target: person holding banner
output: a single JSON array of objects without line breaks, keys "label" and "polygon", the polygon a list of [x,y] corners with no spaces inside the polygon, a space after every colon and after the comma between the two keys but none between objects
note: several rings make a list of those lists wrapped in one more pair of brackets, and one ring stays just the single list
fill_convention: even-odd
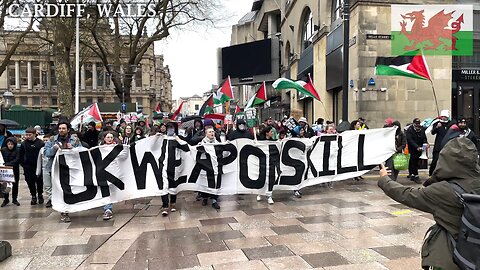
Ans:
[{"label": "person holding banner", "polygon": [[[103,142],[102,141],[101,145],[115,145],[116,143],[114,139],[115,136],[113,131],[107,131],[104,135]],[[103,220],[109,220],[113,218],[113,206],[110,202],[109,204],[104,205],[103,209],[104,213],[103,216]]]},{"label": "person holding banner", "polygon": [[[177,212],[175,204],[176,206],[177,195],[175,194],[166,194],[161,196],[162,202],[162,216],[167,216],[168,214],[168,209],[172,212]],[[169,122],[165,125],[166,129],[166,133],[167,137],[174,138],[178,140],[179,138],[177,135],[178,130],[178,126],[176,122]]]},{"label": "person holding banner", "polygon": [[[258,141],[277,141],[272,137],[274,136],[273,129],[271,126],[267,126],[261,130]],[[274,201],[272,197],[272,191],[268,191],[266,192],[267,200],[268,204],[274,204]],[[261,201],[261,195],[257,195],[257,201]]]},{"label": "person holding banner", "polygon": [[[19,151],[17,148],[17,139],[14,137],[10,137],[6,139],[6,147],[2,148],[1,151],[3,158],[5,166],[13,167],[13,170],[15,182],[13,183],[12,192],[12,203],[17,206],[21,206],[17,199],[18,197],[19,175],[19,164],[20,160]],[[5,207],[9,202],[9,193],[4,193],[4,200],[0,207]]]},{"label": "person holding banner", "polygon": [[236,129],[234,130],[230,130],[230,131],[227,135],[227,140],[231,141],[242,138],[249,139],[253,140],[254,138],[253,134],[248,130],[246,121],[243,119],[237,119],[236,122]]},{"label": "person holding banner", "polygon": [[[215,131],[213,127],[214,126],[205,126],[205,135],[204,139],[200,142],[200,145],[209,144],[214,144],[219,143],[215,136]],[[218,197],[218,195],[210,194],[204,192],[200,192],[200,194],[202,198],[202,205],[205,206],[208,204],[208,199],[209,197],[212,201],[212,207],[217,210],[221,208],[217,201]]]},{"label": "person holding banner", "polygon": [[[57,135],[53,136],[45,145],[44,150],[44,155],[49,158],[48,163],[45,167],[44,173],[49,173],[51,176],[51,171],[54,158],[56,154],[59,149],[70,149],[82,146],[78,137],[74,134],[70,135],[71,130],[71,126],[69,122],[61,120],[57,125]],[[71,221],[68,213],[62,212],[61,215],[61,221],[66,223]]]}]

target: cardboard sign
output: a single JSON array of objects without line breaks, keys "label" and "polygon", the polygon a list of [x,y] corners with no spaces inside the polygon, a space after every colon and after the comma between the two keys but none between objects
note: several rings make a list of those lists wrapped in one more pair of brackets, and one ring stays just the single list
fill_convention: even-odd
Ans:
[{"label": "cardboard sign", "polygon": [[12,167],[4,166],[0,166],[0,182],[9,182],[14,183],[15,181],[13,170],[13,168]]},{"label": "cardboard sign", "polygon": [[256,126],[257,123],[256,110],[255,108],[247,108],[249,109],[245,109],[245,115],[247,123],[247,126],[250,128]]}]

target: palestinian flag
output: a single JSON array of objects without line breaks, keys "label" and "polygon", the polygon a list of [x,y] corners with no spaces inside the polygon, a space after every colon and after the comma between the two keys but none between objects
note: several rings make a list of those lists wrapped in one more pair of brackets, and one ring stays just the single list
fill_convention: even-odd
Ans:
[{"label": "palestinian flag", "polygon": [[103,120],[97,103],[93,103],[78,113],[77,114],[71,121],[71,125],[74,130],[78,130],[80,126],[84,126],[88,124],[88,123],[92,121],[96,123],[102,122]]},{"label": "palestinian flag", "polygon": [[241,112],[241,110],[240,106],[236,105],[235,114],[237,114]]},{"label": "palestinian flag", "polygon": [[228,76],[221,87],[217,90],[217,94],[215,98],[215,104],[222,104],[226,102],[227,101],[232,100],[234,99],[233,92],[231,84],[230,76]]},{"label": "palestinian flag", "polygon": [[313,98],[318,99],[316,100],[321,101],[320,97],[313,84],[313,82],[310,76],[310,74],[308,74],[308,82],[298,81],[296,82],[300,84],[313,95]]},{"label": "palestinian flag", "polygon": [[303,94],[309,97],[317,99],[318,98],[314,95],[316,94],[318,97],[318,92],[317,94],[315,90],[315,94],[314,94],[305,88],[302,84],[303,83],[295,82],[285,78],[279,78],[272,84],[273,88],[277,90],[281,90],[294,89]]},{"label": "palestinian flag", "polygon": [[158,114],[162,112],[161,106],[160,102],[159,102],[156,107],[155,110],[156,113]]},{"label": "palestinian flag", "polygon": [[182,109],[183,105],[185,101],[182,101],[178,108],[177,109],[174,113],[170,118],[171,120],[175,120],[176,118],[180,113]]},{"label": "palestinian flag", "polygon": [[387,57],[377,57],[375,68],[375,75],[394,76],[402,76],[431,81],[431,77],[429,71],[428,66],[423,55],[417,55],[413,56],[409,56]]},{"label": "palestinian flag", "polygon": [[204,103],[200,109],[198,113],[199,116],[204,116],[202,115],[213,113],[214,103],[214,95],[216,94],[211,94],[210,96]]},{"label": "palestinian flag", "polygon": [[264,81],[256,93],[248,102],[245,108],[249,108],[254,107],[254,106],[263,104],[267,99],[266,85]]}]

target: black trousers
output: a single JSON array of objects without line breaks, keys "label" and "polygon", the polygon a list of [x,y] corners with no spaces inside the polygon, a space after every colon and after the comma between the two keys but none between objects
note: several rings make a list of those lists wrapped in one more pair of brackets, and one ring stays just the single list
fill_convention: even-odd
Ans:
[{"label": "black trousers", "polygon": [[431,176],[432,175],[434,170],[435,170],[438,160],[440,151],[433,151],[433,155],[431,164],[430,165],[429,172],[429,176]]},{"label": "black trousers", "polygon": [[[173,204],[176,203],[177,197],[177,195],[170,194],[166,194],[161,196],[162,202],[162,206],[163,208],[167,208],[169,207],[169,203],[171,203]],[[169,195],[170,197],[170,202],[169,201]]]},{"label": "black trousers", "polygon": [[200,194],[203,199],[207,199],[209,198],[213,200],[217,200],[218,199],[218,195],[211,194],[203,192],[200,192]]},{"label": "black trousers", "polygon": [[38,193],[38,197],[42,196],[43,190],[43,180],[41,177],[37,177],[35,168],[30,168],[26,167],[28,168],[24,168],[24,174],[30,193],[32,197],[37,197]]},{"label": "black trousers", "polygon": [[418,170],[419,156],[412,156],[410,157],[409,166],[409,175],[419,176],[418,175]]}]

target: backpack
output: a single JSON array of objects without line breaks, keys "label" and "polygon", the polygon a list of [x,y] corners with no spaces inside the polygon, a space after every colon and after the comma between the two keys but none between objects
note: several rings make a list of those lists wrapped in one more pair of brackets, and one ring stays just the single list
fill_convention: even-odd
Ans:
[{"label": "backpack", "polygon": [[466,193],[464,189],[460,186],[458,184],[449,182],[459,199],[464,208],[461,220],[460,229],[458,235],[458,239],[455,241],[452,235],[449,234],[450,241],[452,242],[454,249],[453,257],[456,264],[463,270],[480,270],[480,195]]}]

